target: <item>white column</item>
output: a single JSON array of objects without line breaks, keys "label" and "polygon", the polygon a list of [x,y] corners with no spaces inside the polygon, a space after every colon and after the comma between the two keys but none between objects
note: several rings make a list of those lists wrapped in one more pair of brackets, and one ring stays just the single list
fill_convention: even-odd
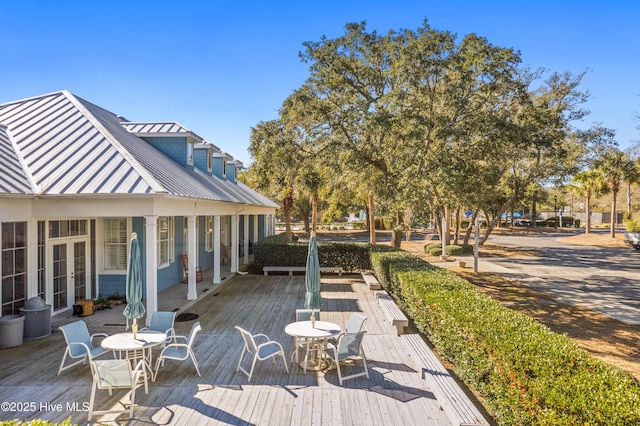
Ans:
[{"label": "white column", "polygon": [[239,242],[238,235],[238,215],[234,213],[231,217],[231,259],[230,272],[233,273],[237,272],[238,268],[238,246]]},{"label": "white column", "polygon": [[244,232],[243,251],[244,255],[243,257],[243,261],[244,265],[249,264],[249,241],[250,237],[249,232],[249,220],[250,216],[245,214],[244,219]]},{"label": "white column", "polygon": [[146,325],[149,326],[150,324],[151,313],[157,311],[158,307],[157,274],[157,262],[158,258],[157,249],[157,220],[158,216],[145,216],[145,241],[146,281],[146,308],[147,312],[146,319]]},{"label": "white column", "polygon": [[197,299],[196,282],[197,249],[196,226],[196,216],[189,216],[187,220],[188,226],[187,232],[188,234],[188,287],[187,300],[193,300]]},{"label": "white column", "polygon": [[276,234],[276,219],[275,214],[272,214],[272,227],[271,234],[272,236]]},{"label": "white column", "polygon": [[[26,298],[27,300],[32,297],[38,296],[38,220],[31,218],[27,223],[27,261],[27,274],[28,280],[26,284]],[[88,292],[90,292],[90,281],[87,285]]]},{"label": "white column", "polygon": [[221,261],[221,239],[220,216],[215,214],[214,219],[214,271],[213,284],[217,284],[221,283],[220,263]]},{"label": "white column", "polygon": [[259,220],[258,222],[259,215],[255,214],[257,215],[254,215],[254,226],[253,241],[252,239],[254,246],[258,241],[259,237],[258,228]]}]

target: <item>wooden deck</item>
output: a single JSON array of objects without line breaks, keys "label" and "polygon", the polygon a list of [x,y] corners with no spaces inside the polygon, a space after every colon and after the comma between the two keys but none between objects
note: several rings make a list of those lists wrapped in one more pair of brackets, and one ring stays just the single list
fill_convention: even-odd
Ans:
[{"label": "wooden deck", "polygon": [[[203,377],[198,377],[192,365],[168,360],[146,395],[140,386],[137,392],[135,418],[129,422],[127,415],[104,415],[93,420],[103,422],[116,421],[132,425],[217,424],[250,425],[266,424],[398,425],[450,425],[447,415],[441,410],[392,326],[386,320],[372,293],[359,275],[322,278],[322,319],[344,325],[352,312],[363,312],[368,318],[363,327],[367,332],[364,342],[371,377],[350,380],[340,387],[335,369],[305,374],[297,365],[290,365],[290,374],[285,373],[281,362],[266,361],[258,364],[249,384],[245,375],[234,372],[242,347],[242,339],[233,326],[239,325],[253,333],[264,333],[283,344],[288,361],[295,341],[284,333],[285,326],[294,320],[294,309],[302,307],[305,293],[304,276],[281,276],[241,275],[225,280],[222,285],[211,285],[205,274],[205,281],[198,284],[199,291],[209,288],[195,304],[179,298],[186,295],[186,285],[180,284],[160,295],[160,309],[187,311],[199,315],[202,331],[196,340],[195,351]],[[36,418],[59,421],[71,416],[72,422],[86,424],[86,412],[81,409],[89,400],[91,378],[88,366],[77,366],[57,377],[57,369],[64,351],[64,338],[54,326],[54,334],[42,339],[28,340],[20,347],[0,351],[3,369],[0,381],[0,402],[23,402],[23,412],[0,411],[0,421],[12,419],[28,420]],[[123,330],[122,307],[115,307],[84,318],[91,332],[117,333]],[[95,400],[98,408],[129,400],[127,391],[115,391],[111,398],[106,391],[99,391]],[[178,333],[187,334],[193,322],[178,322],[176,328]],[[171,301],[172,290],[180,300]],[[60,318],[55,323],[70,321]]]}]

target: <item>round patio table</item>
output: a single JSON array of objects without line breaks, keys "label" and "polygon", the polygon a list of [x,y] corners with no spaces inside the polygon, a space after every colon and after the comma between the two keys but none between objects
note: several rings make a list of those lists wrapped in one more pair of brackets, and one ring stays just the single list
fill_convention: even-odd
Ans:
[{"label": "round patio table", "polygon": [[317,371],[323,368],[322,362],[317,355],[317,350],[312,352],[316,354],[309,360],[308,355],[310,347],[318,346],[323,349],[327,338],[338,335],[341,331],[341,327],[334,323],[323,321],[315,321],[315,327],[313,327],[311,321],[300,321],[288,324],[285,328],[285,333],[295,338],[295,349],[294,354],[296,357],[296,361],[298,361],[298,357],[299,339],[307,339],[307,349],[305,353],[305,358],[300,365],[306,373],[307,369]]},{"label": "round patio table", "polygon": [[148,330],[138,332],[135,339],[132,332],[125,332],[109,336],[102,341],[101,345],[104,349],[113,351],[117,354],[126,353],[126,358],[136,361],[140,359],[144,360],[145,368],[150,372],[153,379],[152,356],[152,348],[159,346],[166,341],[167,337],[166,333]]}]

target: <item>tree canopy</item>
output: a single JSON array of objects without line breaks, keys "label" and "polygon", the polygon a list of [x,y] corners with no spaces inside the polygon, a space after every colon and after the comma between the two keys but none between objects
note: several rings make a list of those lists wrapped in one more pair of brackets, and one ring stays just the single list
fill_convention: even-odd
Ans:
[{"label": "tree canopy", "polygon": [[504,212],[531,196],[531,188],[553,181],[565,181],[583,168],[595,146],[609,144],[605,129],[576,130],[571,123],[588,115],[582,106],[589,94],[579,89],[584,74],[534,71],[522,66],[519,52],[511,48],[500,47],[475,34],[459,37],[451,32],[436,30],[425,21],[418,29],[390,31],[385,34],[367,30],[364,22],[346,24],[344,36],[305,42],[300,57],[309,67],[309,75],[305,82],[284,101],[277,122],[261,123],[254,129],[250,151],[254,159],[250,175],[261,179],[283,203],[296,187],[308,189],[307,197],[322,191],[329,205],[358,201],[370,214],[371,242],[375,242],[373,215],[376,211],[395,218],[399,224],[407,214],[435,216],[437,224],[452,211],[462,208],[484,215],[491,223],[485,238]]}]

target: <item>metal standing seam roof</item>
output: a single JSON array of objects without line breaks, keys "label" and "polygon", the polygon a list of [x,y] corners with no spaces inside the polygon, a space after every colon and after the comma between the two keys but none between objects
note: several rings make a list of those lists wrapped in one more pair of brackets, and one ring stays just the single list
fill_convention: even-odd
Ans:
[{"label": "metal standing seam roof", "polygon": [[9,133],[5,126],[0,125],[0,193],[19,194],[33,194],[33,188],[29,179],[23,168],[22,164],[12,145]]},{"label": "metal standing seam roof", "polygon": [[[183,167],[125,128],[119,116],[66,91],[62,91],[0,105],[0,124],[5,125],[12,137],[18,154],[9,141],[7,130],[0,131],[0,149],[11,149],[17,160],[3,154],[3,161],[19,164],[19,156],[31,176],[38,192],[44,195],[83,194],[169,194],[177,196],[275,207],[276,205],[248,187],[236,184]],[[162,129],[177,130],[178,123],[165,123],[170,127],[148,127],[156,132]],[[0,182],[14,180],[6,170],[0,170]],[[29,180],[22,177],[23,184]],[[7,193],[0,185],[0,191]],[[30,175],[22,170],[24,176]]]}]

